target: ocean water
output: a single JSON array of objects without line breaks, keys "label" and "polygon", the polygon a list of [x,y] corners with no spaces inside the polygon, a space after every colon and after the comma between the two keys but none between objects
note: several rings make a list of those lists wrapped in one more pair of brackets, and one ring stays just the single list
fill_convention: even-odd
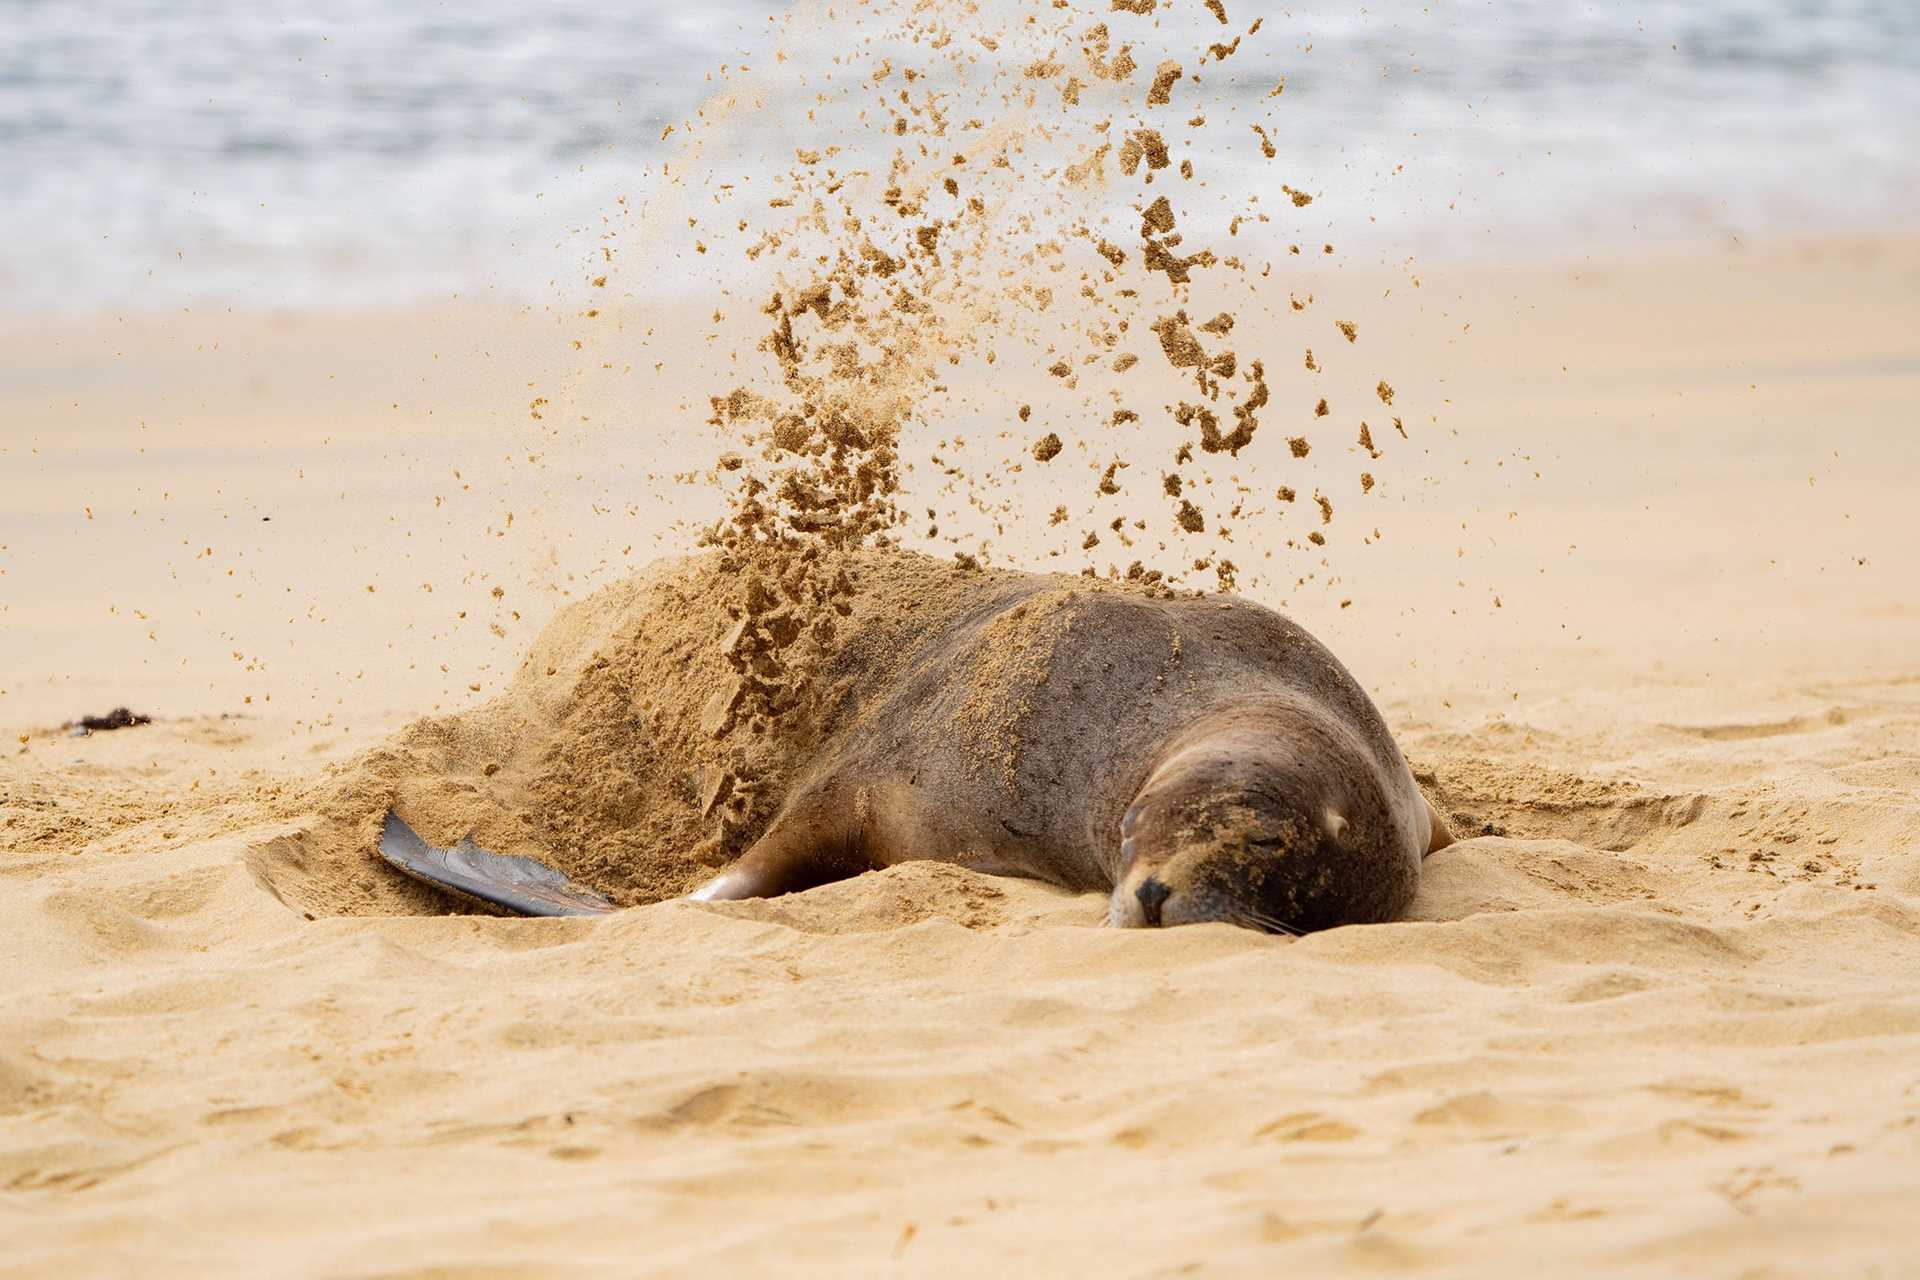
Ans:
[{"label": "ocean water", "polygon": [[[0,312],[70,312],[219,305],[342,306],[465,297],[539,301],[578,273],[584,235],[624,196],[644,201],[667,146],[659,135],[713,93],[721,64],[774,68],[773,3],[725,0],[697,4],[390,0],[0,0]],[[1920,4],[1913,0],[1489,0],[1377,6],[1309,0],[1284,7],[1228,0],[1237,28],[1264,13],[1267,27],[1228,67],[1236,82],[1213,91],[1256,97],[1287,76],[1277,136],[1291,182],[1334,195],[1320,207],[1345,250],[1391,259],[1619,252],[1676,240],[1920,228]],[[792,144],[805,97],[782,103],[778,76],[760,127],[734,130],[772,153]],[[831,58],[832,24],[787,51],[794,65]]]}]

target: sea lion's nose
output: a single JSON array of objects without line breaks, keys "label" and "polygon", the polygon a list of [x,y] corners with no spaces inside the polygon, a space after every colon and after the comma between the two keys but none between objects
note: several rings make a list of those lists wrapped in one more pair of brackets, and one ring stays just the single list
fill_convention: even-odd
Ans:
[{"label": "sea lion's nose", "polygon": [[1172,892],[1168,887],[1156,879],[1149,877],[1141,882],[1136,891],[1136,896],[1143,908],[1145,922],[1151,926],[1159,926],[1161,922],[1161,908]]}]

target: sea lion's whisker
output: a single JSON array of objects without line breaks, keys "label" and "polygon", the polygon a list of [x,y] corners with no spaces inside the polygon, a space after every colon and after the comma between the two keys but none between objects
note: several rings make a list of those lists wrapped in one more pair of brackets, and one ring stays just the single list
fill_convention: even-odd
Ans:
[{"label": "sea lion's whisker", "polygon": [[1270,932],[1292,937],[1304,936],[1301,930],[1283,921],[1248,908],[1241,908],[1235,912],[1235,922],[1248,925]]}]

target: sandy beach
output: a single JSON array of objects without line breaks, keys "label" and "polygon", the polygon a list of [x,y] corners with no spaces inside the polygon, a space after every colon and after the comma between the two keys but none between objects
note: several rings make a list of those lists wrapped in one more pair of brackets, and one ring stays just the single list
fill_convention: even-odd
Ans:
[{"label": "sandy beach", "polygon": [[[1233,1275],[1527,1271],[1722,1275],[1915,1274],[1920,1158],[1920,530],[1918,241],[1889,238],[1706,246],[1627,258],[1432,269],[1371,351],[1411,403],[1435,409],[1420,461],[1375,492],[1381,534],[1313,578],[1254,590],[1320,635],[1369,689],[1461,843],[1430,858],[1412,920],[1284,940],[1216,924],[1163,931],[1102,930],[1103,900],[924,863],[765,903],[648,905],[597,921],[507,921],[389,892],[371,848],[357,867],[312,858],[340,777],[414,720],[487,704],[555,613],[679,546],[716,500],[680,479],[723,447],[666,346],[659,367],[585,374],[553,315],[467,307],[369,313],[193,314],[22,325],[0,335],[0,730],[0,1275],[507,1276],[790,1273]],[[152,725],[73,738],[61,724],[125,703]],[[634,303],[618,323],[677,333],[697,361],[697,330]]]}]

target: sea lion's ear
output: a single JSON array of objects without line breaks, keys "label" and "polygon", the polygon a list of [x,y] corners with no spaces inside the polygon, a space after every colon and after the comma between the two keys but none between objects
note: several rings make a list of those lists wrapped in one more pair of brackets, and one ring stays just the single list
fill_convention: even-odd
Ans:
[{"label": "sea lion's ear", "polygon": [[1432,802],[1423,795],[1422,798],[1427,807],[1431,834],[1426,853],[1431,854],[1447,847],[1454,843],[1454,839],[1444,819]]}]

